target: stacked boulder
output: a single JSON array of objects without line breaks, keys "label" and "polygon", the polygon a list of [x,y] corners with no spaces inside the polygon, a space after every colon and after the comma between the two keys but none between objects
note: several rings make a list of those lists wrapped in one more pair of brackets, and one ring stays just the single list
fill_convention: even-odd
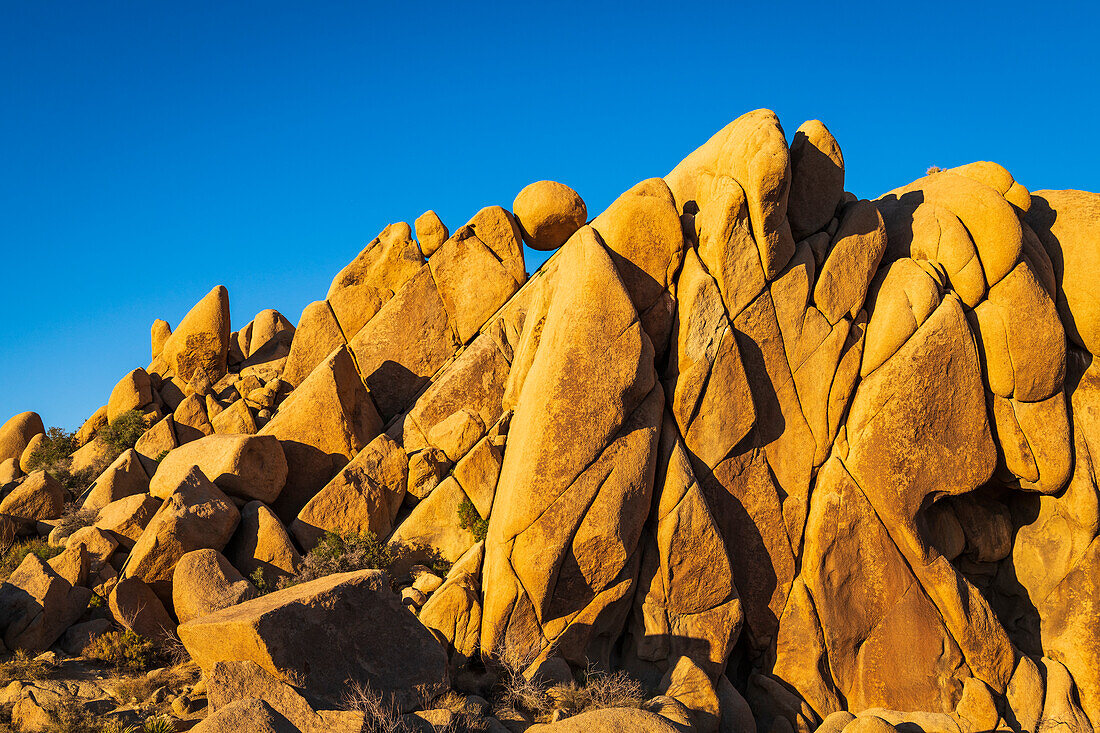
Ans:
[{"label": "stacked boulder", "polygon": [[[325,298],[306,306],[296,327],[274,310],[231,333],[226,289],[214,288],[173,331],[164,320],[152,325],[152,363],[125,376],[76,438],[91,465],[99,429],[127,411],[140,410],[149,427],[134,448],[111,462],[79,501],[97,516],[90,527],[57,540],[85,560],[79,573],[29,557],[0,589],[0,629],[6,646],[45,650],[79,619],[93,592],[105,598],[116,621],[150,636],[178,635],[209,679],[229,689],[210,720],[302,719],[297,730],[319,726],[349,680],[377,687],[411,710],[416,686],[471,677],[512,658],[528,677],[624,669],[658,696],[641,711],[599,711],[552,724],[551,729],[831,731],[1091,730],[1100,724],[1100,497],[1091,456],[1100,385],[1092,357],[1100,352],[1100,194],[1027,190],[997,163],[981,162],[936,172],[872,201],[845,192],[842,148],[821,121],[803,123],[789,143],[775,113],[757,109],[734,120],[665,176],[639,182],[592,220],[575,190],[547,180],[526,187],[509,210],[488,206],[452,234],[434,213],[386,227],[333,281]],[[45,532],[62,513],[66,492],[44,471],[24,476],[25,455],[45,431],[36,414],[24,412],[0,428],[0,531]],[[299,574],[305,556],[330,532],[374,535],[394,557],[390,577],[372,570],[332,575],[262,596],[261,589]],[[529,277],[522,244],[554,255]]]}]

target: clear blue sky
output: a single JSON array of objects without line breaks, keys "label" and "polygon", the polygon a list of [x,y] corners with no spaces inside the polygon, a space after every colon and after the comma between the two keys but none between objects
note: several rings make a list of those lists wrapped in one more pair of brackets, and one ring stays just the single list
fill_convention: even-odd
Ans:
[{"label": "clear blue sky", "polygon": [[453,231],[485,204],[509,205],[517,191],[532,180],[555,179],[577,188],[594,216],[634,182],[666,171],[731,119],[758,106],[776,109],[789,135],[807,118],[823,119],[843,145],[849,190],[868,198],[920,176],[926,168],[989,159],[1003,163],[1025,186],[1100,190],[1100,155],[1094,142],[1100,72],[1095,4],[1024,3],[891,3],[550,4],[516,3],[478,9],[473,3],[203,2],[0,2],[0,422],[20,410],[39,410],[46,423],[74,428],[101,403],[122,374],[149,361],[149,325],[160,316],[175,326],[193,303],[217,283],[228,286],[235,329],[263,308],[275,307],[296,322],[305,304],[324,296],[333,275],[385,225],[434,208]]}]

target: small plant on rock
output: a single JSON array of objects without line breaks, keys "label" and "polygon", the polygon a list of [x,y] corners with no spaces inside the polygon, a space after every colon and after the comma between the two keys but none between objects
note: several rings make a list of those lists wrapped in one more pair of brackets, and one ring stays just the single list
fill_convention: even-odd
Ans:
[{"label": "small plant on rock", "polygon": [[45,438],[31,454],[28,460],[27,471],[31,472],[41,469],[49,469],[60,464],[68,459],[77,448],[74,433],[55,426],[46,431]]},{"label": "small plant on rock", "polygon": [[0,581],[6,580],[19,566],[29,554],[34,554],[45,562],[60,554],[64,551],[64,547],[56,547],[49,545],[45,539],[36,537],[15,543],[8,548],[0,558]]},{"label": "small plant on rock", "polygon": [[145,671],[156,663],[157,651],[152,641],[130,630],[109,632],[97,637],[84,649],[83,656],[114,667],[119,670],[133,673]]},{"label": "small plant on rock", "polygon": [[112,422],[100,429],[97,435],[104,443],[119,454],[128,449],[133,448],[146,429],[145,421],[142,412],[135,410],[130,410],[117,416]]},{"label": "small plant on rock", "polygon": [[332,574],[367,569],[387,570],[392,564],[395,558],[389,548],[370,531],[362,533],[348,532],[342,533],[327,531],[317,544],[304,558],[298,576],[279,579],[279,589],[327,576]]},{"label": "small plant on rock", "polygon": [[72,698],[62,698],[59,702],[52,706],[48,710],[51,720],[45,727],[37,729],[42,733],[99,733],[100,728],[95,717],[79,700]]},{"label": "small plant on rock", "polygon": [[344,696],[344,710],[362,712],[364,716],[363,733],[405,733],[409,730],[402,721],[400,711],[392,694],[387,697],[367,684],[352,682]]},{"label": "small plant on rock", "polygon": [[487,535],[489,523],[488,519],[483,519],[472,501],[468,498],[464,498],[458,509],[458,517],[460,527],[469,531],[473,534],[475,541],[479,542],[484,541]]}]

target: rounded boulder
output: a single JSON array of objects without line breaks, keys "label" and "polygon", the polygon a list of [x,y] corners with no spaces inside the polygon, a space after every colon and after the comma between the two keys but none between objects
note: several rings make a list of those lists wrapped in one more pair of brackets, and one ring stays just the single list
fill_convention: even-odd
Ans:
[{"label": "rounded boulder", "polygon": [[566,185],[552,181],[538,181],[527,186],[518,194],[513,204],[513,211],[525,243],[533,249],[543,251],[556,250],[587,222],[587,210],[584,202],[576,191]]}]

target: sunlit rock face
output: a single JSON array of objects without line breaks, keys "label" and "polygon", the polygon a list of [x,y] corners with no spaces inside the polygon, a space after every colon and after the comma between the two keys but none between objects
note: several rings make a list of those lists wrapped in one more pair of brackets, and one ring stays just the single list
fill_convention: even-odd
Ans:
[{"label": "sunlit rock face", "polygon": [[[757,109],[731,122],[664,176],[638,182],[593,219],[576,190],[539,180],[518,193],[512,211],[490,205],[453,232],[433,213],[387,226],[336,276],[326,296],[306,307],[297,325],[271,310],[230,334],[228,293],[215,287],[175,329],[158,319],[151,330],[153,363],[104,388],[105,406],[82,427],[62,467],[89,480],[89,492],[61,485],[40,459],[54,442],[35,413],[19,414],[0,427],[0,540],[42,533],[65,552],[47,563],[31,555],[0,589],[0,633],[6,647],[42,650],[89,632],[85,598],[96,593],[120,624],[162,637],[175,629],[216,690],[209,730],[243,720],[281,730],[363,725],[362,717],[331,710],[346,685],[376,685],[425,726],[453,720],[410,687],[435,682],[492,697],[494,677],[549,687],[584,671],[629,674],[650,701],[637,711],[623,697],[599,712],[547,692],[545,709],[512,710],[509,728],[551,722],[551,730],[856,731],[1092,731],[1100,722],[1100,503],[1092,452],[1100,451],[1100,280],[1100,194],[1028,190],[997,163],[979,162],[930,174],[871,201],[845,193],[842,147],[821,121],[804,122],[789,139],[775,113]],[[67,504],[83,505],[95,530],[55,530]],[[120,419],[139,425],[133,452],[115,451]],[[522,243],[554,254],[533,274],[525,268]],[[340,575],[382,566],[391,574]]]}]

